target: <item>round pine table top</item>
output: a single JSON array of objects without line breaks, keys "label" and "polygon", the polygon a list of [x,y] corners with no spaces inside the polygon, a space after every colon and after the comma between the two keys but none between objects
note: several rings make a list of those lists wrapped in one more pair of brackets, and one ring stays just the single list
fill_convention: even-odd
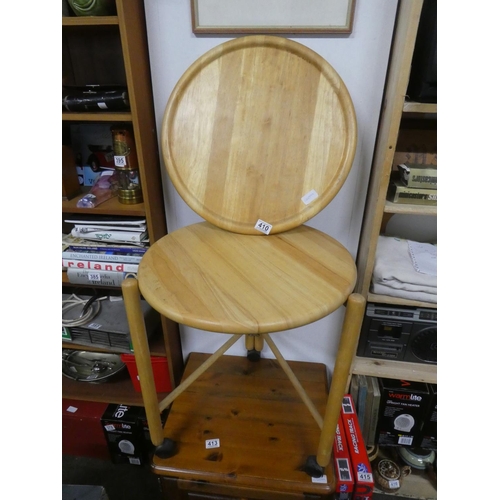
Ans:
[{"label": "round pine table top", "polygon": [[334,311],[345,302],[355,286],[356,276],[355,262],[346,248],[330,236],[313,228],[303,225],[286,232],[262,237],[228,232],[205,221],[179,229],[165,236],[152,245],[141,261],[138,273],[140,291],[151,306],[165,316],[179,323],[203,330],[224,333],[257,334],[287,330],[314,322]]}]

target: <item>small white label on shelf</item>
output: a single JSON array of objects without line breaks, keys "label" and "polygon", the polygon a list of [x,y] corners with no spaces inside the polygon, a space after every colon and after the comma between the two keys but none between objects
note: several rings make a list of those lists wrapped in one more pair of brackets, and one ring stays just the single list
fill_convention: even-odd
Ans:
[{"label": "small white label on shelf", "polygon": [[89,273],[88,276],[88,280],[91,281],[101,281],[101,277],[100,273]]},{"label": "small white label on shelf", "polygon": [[98,107],[101,109],[107,110],[108,109],[107,105],[103,102],[99,102],[98,104],[97,102]]},{"label": "small white label on shelf", "polygon": [[106,424],[108,425],[105,425],[105,429],[108,431],[114,431],[115,429],[114,425],[110,424]]},{"label": "small white label on shelf", "polygon": [[262,232],[267,235],[269,234],[272,228],[272,225],[263,221],[259,219],[254,227],[256,229]]},{"label": "small white label on shelf", "polygon": [[69,413],[74,413],[78,411],[78,408],[77,408],[73,406],[69,406],[66,411],[71,412]]},{"label": "small white label on shelf", "polygon": [[101,328],[103,326],[100,324],[96,323],[92,323],[87,326],[87,327],[91,329],[96,329],[96,330]]},{"label": "small white label on shelf", "polygon": [[205,441],[205,445],[206,449],[219,448],[220,446],[220,441],[217,437],[217,439],[210,439]]},{"label": "small white label on shelf", "polygon": [[390,489],[398,489],[400,487],[400,483],[399,480],[392,480],[388,482],[388,484]]},{"label": "small white label on shelf", "polygon": [[325,475],[322,476],[317,478],[313,477],[311,479],[312,482],[315,483],[319,483],[326,484],[327,482],[327,476]]},{"label": "small white label on shelf", "polygon": [[312,190],[309,192],[301,198],[302,202],[307,205],[319,197],[318,193],[314,190]]}]

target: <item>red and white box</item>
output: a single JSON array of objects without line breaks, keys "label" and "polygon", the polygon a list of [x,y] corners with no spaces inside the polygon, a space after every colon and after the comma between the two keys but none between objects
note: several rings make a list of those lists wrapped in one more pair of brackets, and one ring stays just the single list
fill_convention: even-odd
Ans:
[{"label": "red and white box", "polygon": [[355,480],[353,500],[371,500],[374,487],[373,474],[366,450],[354,404],[352,397],[346,393],[343,399],[341,415],[349,450],[350,457],[354,473],[354,482]]},{"label": "red and white box", "polygon": [[354,487],[354,480],[347,440],[341,416],[337,425],[333,448],[334,465],[336,477],[336,487],[334,497],[335,500],[351,500],[352,498]]}]

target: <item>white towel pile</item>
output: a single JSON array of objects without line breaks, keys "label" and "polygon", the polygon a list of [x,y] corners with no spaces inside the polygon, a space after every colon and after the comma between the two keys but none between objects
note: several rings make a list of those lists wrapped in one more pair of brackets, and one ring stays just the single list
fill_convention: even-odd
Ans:
[{"label": "white towel pile", "polygon": [[374,270],[372,280],[372,289],[373,293],[426,302],[437,303],[437,246],[429,243],[420,243],[400,238],[380,236],[376,252]]}]

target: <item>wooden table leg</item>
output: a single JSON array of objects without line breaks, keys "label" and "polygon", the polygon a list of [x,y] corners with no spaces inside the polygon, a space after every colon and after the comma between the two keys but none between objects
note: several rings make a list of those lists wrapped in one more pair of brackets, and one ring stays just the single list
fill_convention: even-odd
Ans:
[{"label": "wooden table leg", "polygon": [[133,278],[126,278],[122,284],[122,290],[132,343],[139,376],[139,380],[149,428],[152,443],[157,446],[163,442],[163,435],[162,426],[150,355],[149,345],[142,311],[141,307],[140,296],[137,280]]},{"label": "wooden table leg", "polygon": [[329,394],[324,419],[324,423],[321,434],[316,459],[319,466],[324,467],[328,464],[331,457],[332,446],[338,421],[340,415],[342,400],[344,395],[351,364],[356,348],[364,315],[365,305],[366,300],[362,295],[354,293],[349,296],[347,304],[339,346],[335,362]]}]

